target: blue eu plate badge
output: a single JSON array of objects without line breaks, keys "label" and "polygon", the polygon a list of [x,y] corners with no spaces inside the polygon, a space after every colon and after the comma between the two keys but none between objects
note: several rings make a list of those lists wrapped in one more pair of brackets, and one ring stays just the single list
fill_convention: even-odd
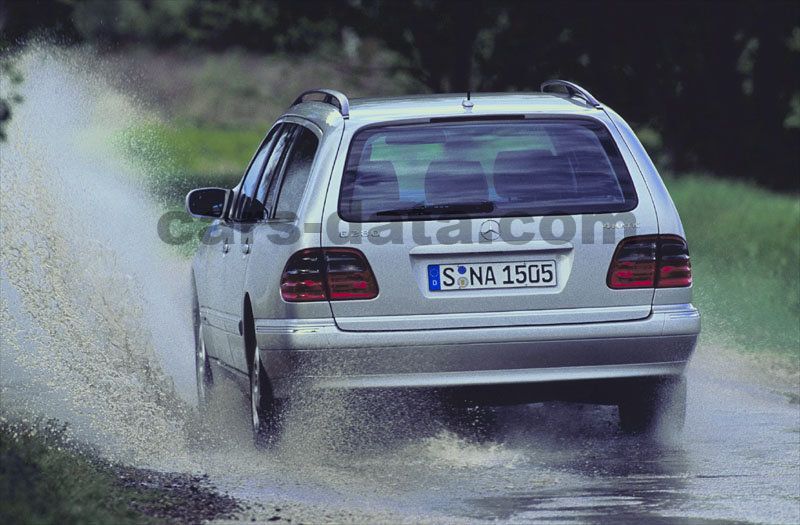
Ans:
[{"label": "blue eu plate badge", "polygon": [[441,290],[440,271],[440,265],[428,265],[428,271],[429,291],[437,291]]}]

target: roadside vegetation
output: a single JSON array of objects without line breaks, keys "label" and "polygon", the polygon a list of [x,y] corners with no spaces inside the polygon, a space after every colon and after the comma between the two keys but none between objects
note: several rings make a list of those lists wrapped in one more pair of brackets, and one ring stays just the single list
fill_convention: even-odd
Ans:
[{"label": "roadside vegetation", "polygon": [[240,508],[231,497],[218,495],[198,478],[183,474],[167,474],[110,464],[100,459],[92,450],[69,439],[66,427],[54,421],[29,421],[0,414],[0,523],[8,524],[65,525],[90,523],[128,525],[171,523],[199,523],[204,520],[229,517]]},{"label": "roadside vegetation", "polygon": [[790,366],[796,369],[800,363],[800,201],[796,195],[781,194],[762,189],[752,184],[721,179],[705,175],[687,175],[679,177],[667,176],[666,182],[681,216],[689,243],[695,282],[695,301],[703,313],[704,338],[752,354],[769,353],[788,358]]}]

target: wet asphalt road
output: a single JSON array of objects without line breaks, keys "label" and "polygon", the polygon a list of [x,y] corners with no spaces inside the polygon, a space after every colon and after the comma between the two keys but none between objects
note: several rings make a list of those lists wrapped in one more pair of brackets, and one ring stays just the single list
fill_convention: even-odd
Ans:
[{"label": "wet asphalt road", "polygon": [[[622,435],[616,428],[616,408],[552,403],[499,410],[494,433],[489,440],[472,441],[444,431],[408,428],[406,433],[390,430],[391,437],[370,435],[351,440],[347,451],[322,450],[311,440],[300,438],[301,444],[284,443],[277,452],[262,454],[247,452],[228,458],[230,470],[212,478],[218,486],[247,502],[264,504],[263,510],[243,515],[243,519],[295,518],[292,522],[383,521],[477,522],[632,523],[800,523],[800,407],[784,393],[732,376],[733,370],[702,349],[689,374],[689,408],[685,433],[678,439],[651,439]],[[424,427],[424,414],[414,417]],[[284,507],[276,514],[274,506]]]}]

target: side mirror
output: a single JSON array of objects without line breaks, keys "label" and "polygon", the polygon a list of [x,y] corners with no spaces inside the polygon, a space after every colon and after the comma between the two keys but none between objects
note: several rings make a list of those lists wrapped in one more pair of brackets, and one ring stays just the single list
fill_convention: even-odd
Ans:
[{"label": "side mirror", "polygon": [[186,210],[193,216],[207,218],[219,218],[223,216],[232,191],[228,189],[218,188],[201,188],[190,191],[186,197]]}]

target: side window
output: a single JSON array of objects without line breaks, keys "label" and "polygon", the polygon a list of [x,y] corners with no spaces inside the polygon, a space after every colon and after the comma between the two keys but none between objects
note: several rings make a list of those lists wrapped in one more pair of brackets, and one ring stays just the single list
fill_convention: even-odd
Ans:
[{"label": "side window", "polygon": [[280,134],[276,139],[273,150],[265,166],[264,171],[258,186],[255,197],[255,205],[250,220],[256,220],[264,218],[271,208],[274,200],[275,186],[283,164],[285,155],[291,143],[292,136],[298,126],[294,124],[285,124]]},{"label": "side window", "polygon": [[276,126],[263,141],[246,172],[240,186],[238,196],[230,215],[233,219],[238,220],[246,216],[252,205],[259,179],[263,166],[276,138],[281,130],[282,126]]},{"label": "side window", "polygon": [[283,177],[281,181],[276,204],[276,217],[290,217],[297,212],[309,178],[313,161],[320,141],[313,132],[304,127],[299,127],[285,164]]}]

